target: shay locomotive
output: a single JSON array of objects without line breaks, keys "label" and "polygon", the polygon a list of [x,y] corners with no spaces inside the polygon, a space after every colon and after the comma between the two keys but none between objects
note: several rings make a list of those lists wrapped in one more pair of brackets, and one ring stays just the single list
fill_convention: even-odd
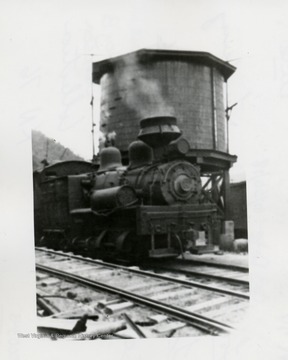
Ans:
[{"label": "shay locomotive", "polygon": [[213,240],[219,236],[219,224],[216,205],[211,203],[205,203],[201,188],[201,180],[199,168],[184,158],[190,147],[189,143],[181,134],[174,117],[168,116],[141,119],[138,140],[131,143],[128,150],[129,156],[129,166],[122,166],[120,150],[112,146],[104,148],[100,153],[100,165],[96,166],[85,162],[64,162],[46,167],[34,180],[35,192],[36,239],[38,244],[60,249],[69,249],[87,253],[94,257],[120,259],[139,260],[149,257],[158,258],[175,257],[187,250],[195,251],[213,250]]}]

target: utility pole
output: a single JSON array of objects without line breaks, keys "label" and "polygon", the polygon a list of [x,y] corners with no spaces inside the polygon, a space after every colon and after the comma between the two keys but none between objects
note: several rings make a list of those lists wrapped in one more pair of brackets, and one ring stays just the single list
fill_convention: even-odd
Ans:
[{"label": "utility pole", "polygon": [[[95,144],[94,133],[94,129],[96,125],[94,121],[94,101],[93,84],[93,73],[92,71],[91,86],[91,99],[90,103],[91,107],[91,113],[92,127],[91,131],[92,135],[92,162],[95,158]],[[88,54],[90,55],[92,60],[91,61],[92,67],[93,65],[93,56],[96,54]]]}]

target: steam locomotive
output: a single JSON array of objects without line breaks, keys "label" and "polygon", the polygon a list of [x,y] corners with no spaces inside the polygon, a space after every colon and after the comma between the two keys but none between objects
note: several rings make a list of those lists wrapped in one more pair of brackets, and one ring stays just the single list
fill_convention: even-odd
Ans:
[{"label": "steam locomotive", "polygon": [[105,147],[100,153],[100,164],[76,161],[68,161],[49,166],[34,176],[35,210],[35,235],[37,245],[43,245],[57,249],[68,249],[87,254],[92,257],[137,261],[147,258],[164,258],[175,257],[188,250],[193,252],[213,250],[213,243],[219,232],[219,223],[215,204],[205,202],[203,198],[199,168],[188,161],[185,156],[189,150],[189,143],[182,135],[177,125],[175,116],[158,116],[141,120],[138,140],[131,143],[128,150],[129,162],[127,166],[122,166],[120,150],[113,146]]}]

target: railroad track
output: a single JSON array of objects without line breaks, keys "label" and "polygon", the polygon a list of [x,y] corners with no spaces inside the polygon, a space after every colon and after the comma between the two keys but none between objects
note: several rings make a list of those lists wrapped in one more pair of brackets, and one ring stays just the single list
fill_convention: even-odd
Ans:
[{"label": "railroad track", "polygon": [[[248,305],[249,295],[247,291],[236,291],[226,288],[208,285],[198,282],[153,273],[134,268],[129,268],[56,251],[42,249],[36,249],[36,264],[38,297],[44,304],[44,309],[54,317],[63,317],[63,310],[59,309],[55,311],[48,307],[53,306],[53,299],[58,297],[65,304],[65,298],[70,302],[76,299],[78,314],[80,305],[86,304],[82,310],[82,316],[87,309],[93,309],[89,316],[93,316],[93,312],[97,308],[98,316],[119,321],[124,319],[136,337],[158,337],[169,336],[174,331],[176,336],[194,336],[203,333],[216,335],[231,331],[235,322],[235,315],[243,314]],[[117,332],[118,336],[129,336],[129,332],[121,330]],[[74,311],[73,306],[67,313],[71,317]],[[45,302],[44,298],[49,299],[49,303]]]},{"label": "railroad track", "polygon": [[185,260],[177,259],[172,262],[170,261],[159,263],[154,262],[143,265],[143,269],[144,269],[173,274],[173,273],[186,275],[188,278],[205,279],[216,282],[218,281],[246,287],[249,288],[249,271],[247,268],[233,265],[213,264],[206,262],[197,261],[191,260]]}]

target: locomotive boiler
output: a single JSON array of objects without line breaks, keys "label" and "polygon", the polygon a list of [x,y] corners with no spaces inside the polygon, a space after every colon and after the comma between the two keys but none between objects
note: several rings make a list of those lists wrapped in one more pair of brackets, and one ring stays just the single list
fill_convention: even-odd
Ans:
[{"label": "locomotive boiler", "polygon": [[158,116],[141,119],[138,139],[130,144],[128,150],[129,164],[123,167],[120,150],[112,146],[104,148],[100,154],[100,166],[95,170],[88,163],[79,170],[78,165],[68,167],[66,162],[46,167],[38,180],[38,192],[41,197],[41,203],[38,208],[41,220],[41,230],[39,234],[39,244],[59,248],[76,250],[96,257],[138,261],[148,257],[156,258],[175,257],[187,250],[198,252],[214,249],[213,240],[219,236],[219,221],[216,205],[203,201],[199,168],[184,158],[190,148],[189,143],[181,134],[176,122],[176,118],[172,116]]}]

